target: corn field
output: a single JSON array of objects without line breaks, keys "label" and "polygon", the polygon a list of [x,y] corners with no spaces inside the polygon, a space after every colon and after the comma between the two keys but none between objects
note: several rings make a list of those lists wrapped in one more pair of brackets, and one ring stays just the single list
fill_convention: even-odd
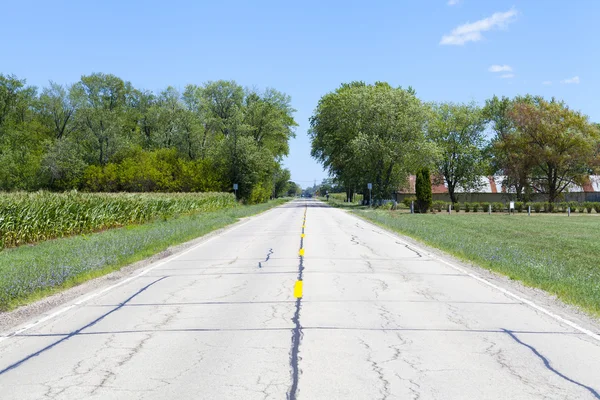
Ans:
[{"label": "corn field", "polygon": [[61,237],[83,234],[134,224],[141,224],[159,218],[167,218],[178,215],[214,211],[235,206],[236,202],[233,194],[221,193],[151,193],[140,194],[82,193],[78,192],[54,193],[44,191],[32,193],[21,192],[11,193],[0,193],[0,249],[23,245]]}]

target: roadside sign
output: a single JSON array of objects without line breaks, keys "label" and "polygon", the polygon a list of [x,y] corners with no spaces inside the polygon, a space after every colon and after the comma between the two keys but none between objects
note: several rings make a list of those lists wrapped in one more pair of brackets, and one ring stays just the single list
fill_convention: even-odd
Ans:
[{"label": "roadside sign", "polygon": [[372,183],[368,183],[367,186],[369,190],[372,190]]},{"label": "roadside sign", "polygon": [[511,201],[509,204],[509,209],[513,210],[515,209],[515,205],[514,201]]},{"label": "roadside sign", "polygon": [[238,190],[238,185],[239,184],[235,183],[233,185],[233,190]]}]

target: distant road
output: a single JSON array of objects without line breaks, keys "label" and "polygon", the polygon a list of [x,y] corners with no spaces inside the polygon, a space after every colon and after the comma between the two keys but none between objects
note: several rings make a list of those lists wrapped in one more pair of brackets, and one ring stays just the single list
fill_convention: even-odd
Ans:
[{"label": "distant road", "polygon": [[78,300],[75,306],[0,343],[0,399],[289,399],[600,399],[600,342],[585,334],[445,264],[409,248],[390,235],[345,212],[312,200],[298,200],[255,217],[162,264],[155,264],[145,273],[86,301]]}]

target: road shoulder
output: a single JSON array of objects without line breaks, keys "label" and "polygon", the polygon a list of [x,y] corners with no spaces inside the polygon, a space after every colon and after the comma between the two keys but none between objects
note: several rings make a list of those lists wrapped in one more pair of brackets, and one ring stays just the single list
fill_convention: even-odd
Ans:
[{"label": "road shoulder", "polygon": [[215,237],[219,236],[269,212],[286,204],[284,203],[248,217],[240,218],[237,222],[210,232],[204,235],[189,241],[172,246],[163,251],[143,260],[136,262],[104,275],[87,281],[7,312],[0,312],[0,340],[23,326],[34,323],[39,320],[58,311],[62,308],[74,303],[85,296],[104,290],[127,279],[133,279],[143,268],[150,268],[155,264],[166,260],[187,250],[200,245]]},{"label": "road shoulder", "polygon": [[[433,256],[457,267],[517,296],[527,300],[565,320],[570,321],[600,336],[600,319],[593,316],[576,306],[565,303],[556,297],[543,290],[527,286],[520,281],[512,280],[501,274],[483,268],[474,263],[459,259],[439,249],[429,246],[422,242],[394,231],[389,228],[372,222],[348,210],[332,207],[330,208],[339,210],[355,217],[376,231],[381,231],[398,239]],[[537,309],[536,312],[542,313]]]}]

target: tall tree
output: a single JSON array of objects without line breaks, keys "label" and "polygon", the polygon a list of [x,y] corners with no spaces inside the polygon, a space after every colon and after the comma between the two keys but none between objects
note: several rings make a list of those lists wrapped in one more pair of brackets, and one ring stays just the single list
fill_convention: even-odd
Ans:
[{"label": "tall tree", "polygon": [[231,190],[232,183],[238,183],[243,200],[258,202],[281,193],[289,180],[289,171],[283,169],[280,162],[289,152],[288,140],[294,136],[295,122],[290,97],[273,89],[262,91],[245,89],[233,81],[218,81],[197,85],[187,85],[183,94],[170,86],[157,94],[136,89],[130,83],[110,74],[96,73],[82,77],[75,85],[61,85],[51,82],[38,97],[36,88],[27,86],[25,81],[14,76],[0,76],[0,190],[49,188],[55,190],[78,188],[88,190],[149,190],[156,191],[189,190]]},{"label": "tall tree", "polygon": [[437,173],[444,178],[452,202],[458,202],[456,191],[459,187],[464,190],[475,190],[481,186],[480,177],[486,170],[484,157],[483,157],[485,121],[482,110],[473,104],[440,103],[432,105],[432,111],[431,118],[428,124],[428,138],[437,145],[440,152],[440,156],[437,163]]},{"label": "tall tree", "polygon": [[434,154],[434,147],[424,139],[424,131],[427,115],[426,109],[411,89],[394,88],[387,84],[379,82],[373,85],[366,85],[360,81],[343,85],[334,92],[322,97],[311,120],[310,134],[312,147],[311,154],[324,165],[335,178],[347,188],[348,198],[352,196],[354,189],[359,188],[366,192],[367,183],[374,183],[373,192],[375,199],[389,198],[401,184],[406,181],[409,171],[417,169],[430,163]]},{"label": "tall tree", "polygon": [[77,113],[79,126],[84,136],[84,140],[89,147],[92,157],[89,161],[102,165],[107,164],[112,157],[130,143],[128,133],[124,128],[128,101],[132,91],[131,84],[111,74],[94,73],[88,76],[83,76],[80,81],[73,88],[75,98],[82,104]]},{"label": "tall tree", "polygon": [[268,89],[262,94],[256,91],[250,91],[246,94],[244,112],[244,122],[249,128],[249,133],[260,146],[269,150],[276,158],[280,159],[289,153],[289,140],[295,136],[294,129],[297,125],[293,118],[294,109],[290,105],[291,99],[290,97],[273,89]]},{"label": "tall tree", "polygon": [[512,100],[506,97],[499,98],[495,96],[487,100],[483,112],[486,120],[495,134],[487,150],[490,163],[490,171],[492,175],[500,174],[504,176],[503,185],[516,194],[517,200],[522,201],[529,201],[532,190],[530,184],[530,177],[533,166],[527,150],[522,145],[515,134],[516,127],[510,113],[514,104],[521,101],[528,102],[535,102],[538,98],[528,95],[524,97],[517,97]]},{"label": "tall tree", "polygon": [[26,85],[26,81],[13,75],[0,75],[0,190],[27,189],[37,189],[41,185],[39,172],[41,160],[43,154],[44,130],[36,117],[35,108],[37,97],[37,88]]},{"label": "tall tree", "polygon": [[27,89],[25,80],[19,79],[13,75],[6,75],[0,74],[0,134],[2,128],[6,126],[9,122],[15,122],[17,118],[16,114],[20,104],[28,97],[26,94]]},{"label": "tall tree", "polygon": [[569,184],[575,183],[582,185],[590,172],[596,170],[599,164],[598,151],[600,144],[600,132],[593,124],[589,122],[588,117],[576,111],[570,109],[564,103],[553,100],[549,101],[539,98],[534,101],[517,101],[513,106],[509,114],[517,130],[511,137],[518,148],[526,151],[526,155],[532,164],[531,183],[538,192],[547,193],[550,202],[556,201],[561,193],[568,189]]},{"label": "tall tree", "polygon": [[44,88],[39,98],[39,102],[40,116],[44,122],[52,132],[54,137],[59,140],[65,137],[74,131],[76,126],[74,122],[74,116],[75,112],[78,107],[77,100],[78,100],[69,87],[65,87],[61,85],[51,81],[48,88]]},{"label": "tall tree", "polygon": [[416,186],[415,184],[417,203],[417,208],[420,213],[426,213],[432,205],[432,190],[430,174],[428,169],[424,168],[417,172],[416,177]]}]

